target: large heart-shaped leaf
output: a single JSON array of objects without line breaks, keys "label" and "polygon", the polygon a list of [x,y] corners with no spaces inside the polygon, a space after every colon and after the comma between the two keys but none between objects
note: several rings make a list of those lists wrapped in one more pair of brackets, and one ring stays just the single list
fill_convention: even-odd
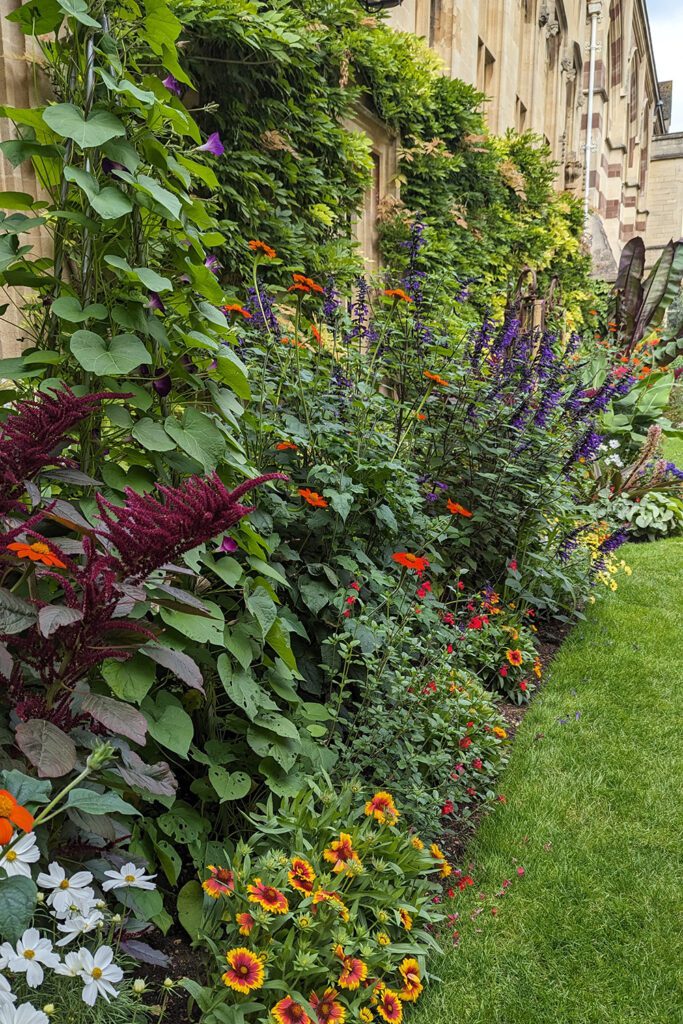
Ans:
[{"label": "large heart-shaped leaf", "polygon": [[137,654],[124,662],[113,659],[108,659],[103,662],[101,670],[103,676],[114,695],[124,701],[140,704],[144,699],[154,683],[155,675],[154,666],[146,659]]},{"label": "large heart-shaped leaf", "polygon": [[192,940],[197,939],[203,920],[203,891],[199,882],[195,880],[190,880],[182,887],[177,897],[177,908],[179,921]]},{"label": "large heart-shaped leaf", "polygon": [[96,28],[102,30],[102,27],[99,22],[91,17],[87,12],[88,6],[85,0],[58,0],[59,5],[66,13],[85,26]]},{"label": "large heart-shaped leaf", "polygon": [[162,619],[184,636],[201,644],[210,643],[222,646],[225,623],[223,610],[215,603],[210,601],[205,601],[204,604],[210,613],[210,617],[181,612],[162,607],[161,612]]},{"label": "large heart-shaped leaf", "polygon": [[243,799],[249,792],[251,788],[251,780],[249,775],[240,771],[231,772],[220,766],[212,766],[209,770],[209,779],[221,802]]},{"label": "large heart-shaped leaf", "polygon": [[199,462],[207,473],[214,471],[225,451],[225,438],[213,421],[200,411],[190,407],[186,411],[181,422],[173,416],[166,417],[164,428],[182,450]]},{"label": "large heart-shaped leaf", "polygon": [[89,304],[84,309],[75,296],[63,296],[52,302],[51,312],[60,318],[71,323],[81,323],[91,319],[101,320],[107,318],[107,307],[100,303]]},{"label": "large heart-shaped leaf", "polygon": [[42,112],[43,120],[58,136],[74,140],[82,149],[98,147],[116,137],[125,136],[126,130],[122,122],[111,112],[104,110],[96,110],[86,119],[82,110],[72,104],[63,103],[49,106]]},{"label": "large heart-shaped leaf", "polygon": [[172,450],[176,448],[176,443],[168,435],[161,424],[149,418],[145,417],[136,422],[131,431],[134,438],[147,450],[160,452]]},{"label": "large heart-shaped leaf", "polygon": [[17,726],[15,738],[18,747],[36,769],[39,777],[44,778],[61,777],[75,768],[77,757],[76,748],[71,738],[54,724],[43,719],[32,719]]},{"label": "large heart-shaped leaf", "polygon": [[147,720],[150,735],[161,745],[185,758],[188,752],[194,733],[194,728],[191,717],[184,711],[180,702],[172,695],[162,691],[155,702],[148,697],[143,704],[142,708]]},{"label": "large heart-shaped leaf", "polygon": [[116,376],[129,373],[139,365],[152,363],[152,358],[141,341],[135,335],[123,334],[105,339],[91,331],[79,330],[74,333],[70,341],[71,352],[83,368],[100,376]]}]

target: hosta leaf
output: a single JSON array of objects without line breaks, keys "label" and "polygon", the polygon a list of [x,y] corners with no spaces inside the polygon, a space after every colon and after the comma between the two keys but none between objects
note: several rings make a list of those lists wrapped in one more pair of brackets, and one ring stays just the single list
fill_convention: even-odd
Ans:
[{"label": "hosta leaf", "polygon": [[35,768],[40,778],[52,778],[64,776],[75,767],[77,758],[76,747],[71,738],[54,724],[42,719],[33,719],[27,722],[21,722],[16,728],[15,739],[18,747]]},{"label": "hosta leaf", "polygon": [[42,112],[43,120],[58,136],[74,140],[82,149],[98,147],[116,137],[125,136],[126,132],[124,125],[114,114],[105,110],[94,110],[86,120],[81,109],[68,102],[49,106]]}]

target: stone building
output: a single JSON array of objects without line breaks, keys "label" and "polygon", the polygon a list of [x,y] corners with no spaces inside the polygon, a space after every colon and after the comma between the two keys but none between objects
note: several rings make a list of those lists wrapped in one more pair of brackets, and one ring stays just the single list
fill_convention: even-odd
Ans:
[{"label": "stone building", "polygon": [[[658,83],[645,0],[405,0],[389,12],[392,27],[425,37],[444,62],[445,72],[473,84],[488,97],[484,110],[491,130],[499,134],[510,128],[533,131],[546,139],[558,164],[557,187],[583,195],[586,191],[586,134],[589,104],[592,108],[589,142],[588,204],[591,215],[588,226],[592,240],[596,273],[613,276],[622,246],[634,233],[644,235],[651,254],[683,229],[683,140],[667,134],[671,83]],[[589,99],[591,21],[595,19],[594,82],[592,104]],[[376,136],[376,157],[380,164],[392,156],[381,133]]]}]

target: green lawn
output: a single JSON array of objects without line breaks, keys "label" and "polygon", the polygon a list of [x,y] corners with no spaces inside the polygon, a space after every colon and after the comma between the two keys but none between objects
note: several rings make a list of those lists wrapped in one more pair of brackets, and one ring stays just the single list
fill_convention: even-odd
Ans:
[{"label": "green lawn", "polygon": [[[683,780],[683,539],[622,548],[634,572],[610,598],[590,608],[588,620],[577,627],[553,664],[547,685],[524,720],[501,788],[507,799],[482,826],[470,852],[475,886],[446,909],[460,911],[461,945],[433,967],[444,981],[430,989],[411,1020],[418,1024],[674,1024],[683,1020],[683,818],[680,793]],[[505,897],[495,896],[504,878],[513,880]],[[516,865],[525,867],[524,877],[518,879]],[[473,921],[471,915],[476,907],[485,908]]]}]

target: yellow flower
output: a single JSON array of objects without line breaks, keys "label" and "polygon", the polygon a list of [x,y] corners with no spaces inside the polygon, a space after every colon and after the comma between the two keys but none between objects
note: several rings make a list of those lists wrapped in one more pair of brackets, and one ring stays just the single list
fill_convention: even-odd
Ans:
[{"label": "yellow flower", "polygon": [[376,937],[378,944],[382,946],[388,946],[391,942],[390,936],[385,932],[379,932]]},{"label": "yellow flower", "polygon": [[365,1024],[370,1024],[374,1020],[374,1016],[372,1012],[369,1008],[362,1008],[359,1012],[359,1020]]},{"label": "yellow flower", "polygon": [[417,836],[413,836],[411,839],[411,844],[416,850],[420,850],[424,849],[424,844],[421,839]]},{"label": "yellow flower", "polygon": [[502,739],[506,739],[508,735],[505,729],[498,726],[494,726],[492,730],[493,734]]},{"label": "yellow flower", "polygon": [[400,908],[399,911],[400,920],[402,925],[406,931],[412,930],[413,924],[413,919],[411,915],[406,908]]}]

